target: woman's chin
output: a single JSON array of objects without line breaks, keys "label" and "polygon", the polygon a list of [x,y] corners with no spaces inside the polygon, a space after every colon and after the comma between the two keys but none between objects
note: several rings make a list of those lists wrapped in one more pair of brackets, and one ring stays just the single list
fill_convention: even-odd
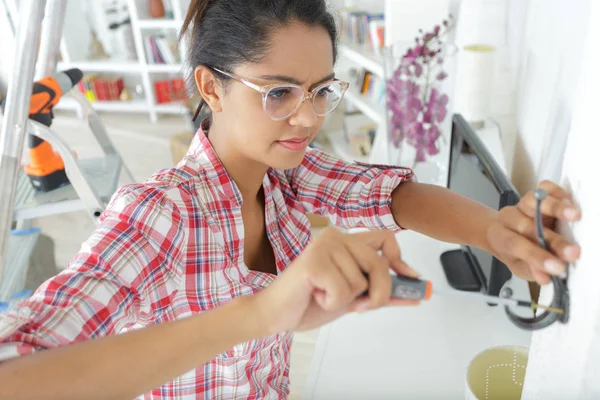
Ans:
[{"label": "woman's chin", "polygon": [[271,168],[283,170],[291,169],[295,168],[300,165],[303,160],[306,153],[306,149],[302,151],[296,151],[290,154],[283,156],[272,157],[269,164]]}]

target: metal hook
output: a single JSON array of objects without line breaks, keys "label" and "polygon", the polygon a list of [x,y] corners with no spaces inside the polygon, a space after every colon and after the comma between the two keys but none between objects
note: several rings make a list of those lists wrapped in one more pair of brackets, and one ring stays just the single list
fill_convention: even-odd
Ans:
[{"label": "metal hook", "polygon": [[[546,311],[532,318],[524,318],[513,313],[508,306],[505,306],[505,311],[509,319],[517,326],[526,330],[538,330],[547,327],[557,321],[565,324],[569,318],[569,293],[566,281],[557,276],[552,276],[551,279],[553,285],[554,293],[550,307],[565,311],[562,313],[558,313],[550,311]],[[547,243],[543,231],[543,225],[541,211],[541,202],[547,197],[547,193],[542,189],[538,189],[534,192],[537,203],[535,217],[536,230],[538,242],[543,249],[548,250]]]}]

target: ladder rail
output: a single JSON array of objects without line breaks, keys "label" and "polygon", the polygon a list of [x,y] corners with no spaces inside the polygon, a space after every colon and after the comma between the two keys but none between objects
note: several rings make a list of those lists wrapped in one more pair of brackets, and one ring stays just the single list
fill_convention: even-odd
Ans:
[{"label": "ladder rail", "polygon": [[58,152],[65,165],[65,170],[70,182],[78,196],[82,201],[91,217],[96,221],[100,214],[104,209],[106,205],[94,188],[88,183],[84,172],[75,156],[63,138],[51,129],[35,121],[30,120],[28,123],[28,132],[42,139],[50,144],[54,150]]},{"label": "ladder rail", "polygon": [[[44,21],[36,79],[56,73],[59,51],[61,43],[67,4],[67,0],[47,0],[46,11],[46,17]],[[64,141],[52,130],[38,130],[34,124],[34,135],[50,135],[47,141],[54,147],[55,143],[61,147],[59,153],[63,159],[67,175],[79,197],[94,220],[96,219],[99,207],[102,203],[99,194],[94,189],[91,184],[87,184],[85,176],[82,169]],[[81,107],[82,113],[95,139],[101,148],[104,155],[112,156],[117,160],[119,171],[125,173],[127,181],[133,182],[133,176],[124,163],[111,140],[103,123],[95,109],[86,97],[74,87],[69,93]]]},{"label": "ladder rail", "polygon": [[125,177],[128,182],[135,182],[132,174],[121,158],[107,132],[106,127],[91,103],[83,94],[74,87],[68,94],[78,103],[81,108],[81,112],[97,142],[105,155],[114,155],[120,159],[121,168],[121,172],[125,174]]},{"label": "ladder rail", "polygon": [[13,71],[9,81],[2,127],[0,133],[0,279],[4,276],[4,272],[8,242],[13,221],[13,206],[18,174],[21,168],[21,157],[25,139],[35,64],[46,0],[22,0],[20,4],[19,17],[15,39],[16,44],[13,65]]},{"label": "ladder rail", "polygon": [[[74,194],[96,223],[101,213],[106,207],[109,196],[116,188],[121,174],[125,174],[128,181],[134,182],[133,176],[126,166],[108,134],[105,127],[93,106],[79,91],[73,89],[70,93],[80,105],[92,134],[104,153],[104,159],[79,162],[63,138],[49,127],[28,119],[33,79],[38,79],[55,74],[61,46],[67,0],[20,0],[18,11],[13,0],[1,0],[11,23],[15,29],[10,29],[15,43],[13,63],[4,75],[11,75],[0,81],[3,85],[8,81],[6,100],[4,113],[0,109],[0,289],[10,284],[18,285],[27,263],[23,255],[18,261],[13,260],[16,246],[25,254],[25,250],[11,240],[11,229],[14,221],[22,228],[31,228],[31,220],[15,220],[15,193],[22,167],[21,156],[27,134],[32,134],[48,142],[61,157]],[[56,204],[42,202],[38,208],[50,208],[72,206],[73,201],[67,199]],[[28,238],[28,243],[32,246],[37,236]],[[7,9],[7,3],[13,5],[12,9]]]},{"label": "ladder rail", "polygon": [[40,41],[40,49],[38,57],[35,81],[54,74],[55,75],[60,51],[60,44],[62,39],[64,22],[66,13],[67,0],[47,0],[45,11],[45,16],[42,27],[42,33]]},{"label": "ladder rail", "polygon": [[[59,55],[59,48],[55,44],[61,42],[64,22],[66,11],[66,0],[47,0],[41,34],[40,43],[40,47],[37,59],[37,67],[34,77],[34,81],[55,73]],[[31,220],[18,220],[16,226],[20,229],[31,229],[33,225]],[[12,14],[16,16],[16,10],[12,10]],[[3,0],[6,2],[11,0]],[[13,20],[17,19],[13,17]]]},{"label": "ladder rail", "polygon": [[74,88],[68,93],[80,106],[83,117],[86,121],[95,138],[102,150],[103,154],[107,155],[116,153],[116,150],[112,142],[109,137],[105,127],[91,103],[80,91]]}]

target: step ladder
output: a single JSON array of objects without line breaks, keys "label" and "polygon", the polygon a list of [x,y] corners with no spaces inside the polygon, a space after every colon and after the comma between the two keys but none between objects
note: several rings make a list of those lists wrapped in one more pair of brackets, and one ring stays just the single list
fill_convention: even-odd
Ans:
[{"label": "step ladder", "polygon": [[[133,178],[109,137],[101,120],[87,99],[75,88],[69,93],[81,107],[81,114],[86,120],[93,136],[102,150],[104,156],[94,159],[79,160],[61,136],[50,128],[28,119],[28,114],[34,71],[37,62],[36,79],[55,74],[67,0],[20,0],[17,6],[14,0],[3,0],[5,11],[0,1],[0,12],[5,12],[7,18],[12,18],[11,24],[14,28],[14,39],[15,51],[11,76],[7,79],[0,74],[0,89],[7,86],[4,116],[0,110],[0,302],[7,302],[23,290],[29,259],[41,231],[31,226],[31,219],[81,210],[86,210],[92,219],[96,221],[106,207],[113,193],[117,190],[120,180],[133,182]],[[48,142],[64,161],[66,173],[71,184],[47,193],[36,192],[24,172],[21,157],[27,134],[33,134]],[[36,58],[39,43],[39,54]]]}]

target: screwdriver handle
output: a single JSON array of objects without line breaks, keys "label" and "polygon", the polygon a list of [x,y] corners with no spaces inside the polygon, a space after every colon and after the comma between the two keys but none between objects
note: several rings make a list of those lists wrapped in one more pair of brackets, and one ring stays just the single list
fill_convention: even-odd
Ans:
[{"label": "screwdriver handle", "polygon": [[392,275],[392,298],[396,298],[412,300],[430,300],[432,293],[432,285],[431,281],[418,279],[397,275]]}]

